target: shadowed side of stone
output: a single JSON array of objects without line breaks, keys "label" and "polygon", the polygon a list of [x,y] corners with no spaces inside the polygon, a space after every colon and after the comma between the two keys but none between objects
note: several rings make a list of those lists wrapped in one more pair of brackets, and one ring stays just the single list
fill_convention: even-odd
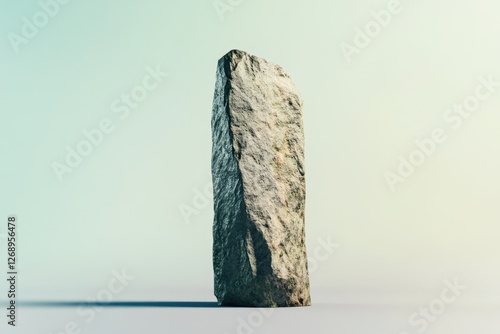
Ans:
[{"label": "shadowed side of stone", "polygon": [[220,305],[267,307],[310,305],[309,283],[305,242],[304,208],[305,198],[304,145],[302,118],[302,100],[297,89],[288,75],[282,68],[265,60],[234,49],[218,61],[212,116],[212,175],[214,194],[213,255],[215,295]]}]

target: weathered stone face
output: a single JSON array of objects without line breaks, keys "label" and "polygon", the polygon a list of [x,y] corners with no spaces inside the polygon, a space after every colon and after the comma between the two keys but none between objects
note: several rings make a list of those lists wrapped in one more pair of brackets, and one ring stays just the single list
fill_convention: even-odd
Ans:
[{"label": "weathered stone face", "polygon": [[267,61],[234,49],[218,61],[212,120],[212,174],[214,194],[213,259],[215,282],[215,294],[220,305],[230,305],[264,307],[310,305],[309,283],[305,239],[304,210],[305,199],[304,142],[302,119],[302,100],[296,87],[282,68]]}]

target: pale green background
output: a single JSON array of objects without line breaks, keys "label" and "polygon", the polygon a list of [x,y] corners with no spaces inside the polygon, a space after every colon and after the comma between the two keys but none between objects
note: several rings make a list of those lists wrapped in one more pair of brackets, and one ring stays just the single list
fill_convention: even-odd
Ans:
[{"label": "pale green background", "polygon": [[[289,72],[304,97],[307,193],[306,216],[307,247],[311,250],[318,246],[317,238],[329,236],[342,246],[311,275],[313,300],[341,300],[365,302],[407,302],[435,298],[446,280],[456,277],[468,287],[463,302],[500,302],[500,229],[497,200],[500,187],[500,89],[455,131],[441,119],[446,110],[473,93],[479,77],[491,74],[500,81],[500,4],[495,0],[454,1],[402,0],[403,11],[349,64],[338,47],[343,42],[352,43],[355,26],[362,27],[371,20],[370,11],[386,8],[387,1],[283,1],[245,0],[220,20],[211,1],[71,1],[17,54],[6,37],[9,32],[20,33],[23,15],[30,17],[40,8],[35,0],[17,2],[0,2],[0,62],[1,164],[0,221],[15,213],[19,218],[21,297],[27,299],[85,300],[107,285],[112,270],[124,267],[136,278],[117,299],[160,300],[212,300],[211,228],[213,215],[211,201],[186,223],[180,212],[180,205],[192,205],[195,189],[201,190],[210,180],[211,133],[210,120],[217,59],[234,47],[278,63]],[[385,182],[384,171],[396,171],[399,155],[407,156],[415,147],[414,140],[427,138],[436,126],[445,129],[449,139],[393,193]],[[81,131],[96,127],[103,118],[111,118],[117,128],[60,184],[50,164],[64,161],[67,144],[73,147],[84,138]],[[147,66],[159,65],[170,76],[124,121],[111,112],[110,103],[142,82]]]}]

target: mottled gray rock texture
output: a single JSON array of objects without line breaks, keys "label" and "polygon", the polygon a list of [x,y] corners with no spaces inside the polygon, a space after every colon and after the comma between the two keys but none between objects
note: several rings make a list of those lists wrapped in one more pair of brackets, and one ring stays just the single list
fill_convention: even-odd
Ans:
[{"label": "mottled gray rock texture", "polygon": [[310,305],[310,298],[305,239],[304,211],[305,207],[304,141],[302,119],[302,99],[290,77],[280,66],[238,50],[232,50],[218,61],[212,116],[212,173],[214,197],[213,249],[214,283],[215,295],[220,305],[267,307],[301,306]]}]

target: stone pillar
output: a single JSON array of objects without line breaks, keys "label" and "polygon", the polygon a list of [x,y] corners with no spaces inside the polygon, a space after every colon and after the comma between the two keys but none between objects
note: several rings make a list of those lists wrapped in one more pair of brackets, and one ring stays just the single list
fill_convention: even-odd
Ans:
[{"label": "stone pillar", "polygon": [[280,66],[238,50],[232,50],[218,61],[212,118],[212,176],[214,196],[213,248],[214,292],[220,305],[267,307],[303,306],[311,305],[306,251],[304,214],[305,204],[304,141],[302,115],[302,99],[290,77]]}]

